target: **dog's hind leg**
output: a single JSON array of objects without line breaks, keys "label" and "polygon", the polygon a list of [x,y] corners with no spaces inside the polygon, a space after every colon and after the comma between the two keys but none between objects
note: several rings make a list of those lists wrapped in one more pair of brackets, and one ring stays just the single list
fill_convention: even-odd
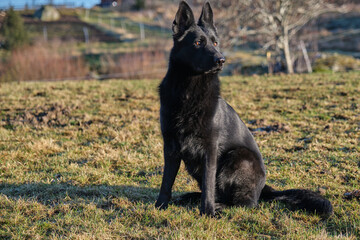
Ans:
[{"label": "dog's hind leg", "polygon": [[217,202],[229,205],[237,205],[251,207],[255,207],[257,204],[262,190],[265,184],[265,170],[262,164],[262,160],[257,158],[254,153],[246,148],[241,147],[229,152],[222,158],[218,169],[217,178]]}]

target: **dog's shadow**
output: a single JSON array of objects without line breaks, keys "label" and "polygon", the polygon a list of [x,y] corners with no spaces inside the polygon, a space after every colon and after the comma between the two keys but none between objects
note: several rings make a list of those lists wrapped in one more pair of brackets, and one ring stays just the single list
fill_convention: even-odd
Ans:
[{"label": "dog's shadow", "polygon": [[[148,205],[154,204],[159,192],[158,188],[124,185],[91,185],[79,186],[67,183],[56,183],[52,184],[38,183],[30,183],[16,184],[0,183],[0,196],[3,195],[10,199],[17,200],[21,199],[27,201],[34,201],[49,206],[54,206],[60,204],[70,203],[75,205],[83,203],[93,203],[102,208],[118,208],[113,203],[112,199],[124,199],[133,203],[142,203]],[[170,204],[191,208],[195,208],[199,202],[186,199],[182,199],[183,193],[174,192],[174,199]]]},{"label": "dog's shadow", "polygon": [[154,202],[158,193],[158,189],[152,188],[123,185],[91,185],[79,186],[66,183],[56,183],[52,184],[38,183],[10,184],[4,183],[0,185],[0,194],[6,196],[11,199],[20,199],[36,201],[46,205],[53,205],[69,201],[73,203],[82,202],[98,202],[105,199],[118,198],[125,198],[132,202],[140,202],[147,203]]}]

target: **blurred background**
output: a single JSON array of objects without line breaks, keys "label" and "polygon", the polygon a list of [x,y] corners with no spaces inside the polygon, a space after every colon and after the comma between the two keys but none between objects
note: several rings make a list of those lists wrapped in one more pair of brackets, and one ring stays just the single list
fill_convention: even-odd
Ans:
[{"label": "blurred background", "polygon": [[[179,0],[90,0],[85,1],[57,0],[1,0],[0,5],[0,82],[19,81],[44,81],[118,78],[127,79],[159,79],[165,75],[169,52],[172,46],[172,36],[171,25],[178,7]],[[223,1],[210,1],[213,7],[216,23],[221,41],[221,47],[227,59],[226,67],[221,74],[226,75],[242,74],[244,75],[290,73],[331,72],[360,70],[360,0],[225,0]],[[200,13],[203,1],[188,0],[197,18]]]}]

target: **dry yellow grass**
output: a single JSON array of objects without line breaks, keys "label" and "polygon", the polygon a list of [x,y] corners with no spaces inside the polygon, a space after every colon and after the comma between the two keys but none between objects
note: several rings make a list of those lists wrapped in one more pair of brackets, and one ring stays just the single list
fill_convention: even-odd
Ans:
[{"label": "dry yellow grass", "polygon": [[[317,216],[297,211],[290,211],[278,203],[260,203],[259,208],[251,209],[237,207],[226,209],[220,219],[200,217],[197,205],[183,206],[171,205],[167,211],[157,211],[153,206],[159,190],[163,165],[162,142],[159,126],[159,101],[157,91],[158,81],[95,81],[1,84],[0,92],[0,238],[13,239],[216,239],[360,239],[360,200],[344,200],[343,194],[360,188],[359,130],[360,108],[360,73],[353,73],[257,77],[240,77],[222,78],[223,97],[234,107],[248,126],[253,129],[266,163],[269,184],[279,189],[300,188],[319,189],[334,204],[334,215],[326,221]],[[174,187],[175,196],[184,192],[197,190],[196,182],[181,168]]]}]

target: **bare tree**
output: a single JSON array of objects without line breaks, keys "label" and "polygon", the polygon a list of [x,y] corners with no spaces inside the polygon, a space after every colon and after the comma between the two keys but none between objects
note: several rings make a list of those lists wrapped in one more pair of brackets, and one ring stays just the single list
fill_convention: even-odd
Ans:
[{"label": "bare tree", "polygon": [[337,5],[331,4],[326,0],[225,0],[216,2],[219,9],[225,9],[219,12],[220,16],[219,30],[222,29],[228,31],[221,36],[227,36],[227,41],[231,44],[236,43],[239,39],[250,36],[257,36],[264,49],[272,47],[282,52],[285,57],[287,69],[288,73],[294,73],[290,47],[290,42],[296,35],[301,28],[312,20],[325,13],[334,12],[339,12],[341,13],[349,11],[347,5]]}]

